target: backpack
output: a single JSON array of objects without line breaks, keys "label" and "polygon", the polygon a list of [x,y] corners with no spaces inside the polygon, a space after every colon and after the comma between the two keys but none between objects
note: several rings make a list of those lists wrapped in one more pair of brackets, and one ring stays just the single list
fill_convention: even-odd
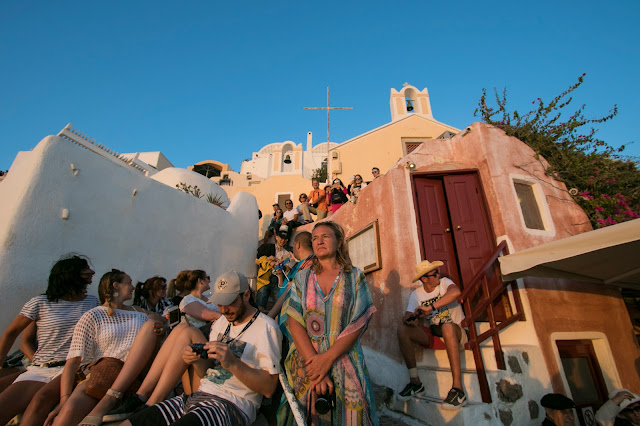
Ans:
[{"label": "backpack", "polygon": [[343,191],[339,189],[333,189],[331,193],[331,197],[330,200],[332,204],[342,204],[346,202],[347,198]]}]

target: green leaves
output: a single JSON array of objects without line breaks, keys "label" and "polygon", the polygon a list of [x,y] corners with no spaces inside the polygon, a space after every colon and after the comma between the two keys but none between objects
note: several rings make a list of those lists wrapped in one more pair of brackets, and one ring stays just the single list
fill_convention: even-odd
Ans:
[{"label": "green leaves", "polygon": [[473,116],[479,116],[482,121],[499,128],[530,146],[536,154],[535,158],[542,156],[549,164],[545,174],[565,183],[567,188],[577,188],[577,193],[570,194],[589,216],[592,225],[596,228],[640,217],[640,173],[635,160],[621,156],[626,146],[613,147],[596,137],[597,129],[592,126],[609,121],[618,114],[617,104],[605,116],[597,118],[585,118],[584,113],[586,105],[582,105],[572,113],[567,111],[573,100],[572,94],[584,81],[585,73],[575,83],[547,103],[540,98],[533,100],[535,108],[523,114],[515,110],[511,113],[507,108],[507,93],[506,88],[500,93],[494,89],[496,107],[487,105],[487,92],[484,88]]}]

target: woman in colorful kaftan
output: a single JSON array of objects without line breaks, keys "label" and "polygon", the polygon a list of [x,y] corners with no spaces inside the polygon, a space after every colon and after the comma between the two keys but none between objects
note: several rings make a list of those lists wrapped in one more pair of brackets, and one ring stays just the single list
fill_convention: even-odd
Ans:
[{"label": "woman in colorful kaftan", "polygon": [[[333,222],[320,222],[313,228],[312,243],[315,256],[312,267],[301,271],[297,274],[283,311],[289,316],[288,325],[293,341],[285,361],[285,367],[290,385],[307,416],[308,423],[315,425],[378,425],[372,390],[359,338],[365,330],[375,309],[363,272],[351,265],[342,228]],[[335,397],[334,408],[325,414],[319,414],[314,407],[318,395],[327,395],[333,393]],[[278,414],[278,425],[292,425],[294,421],[287,402],[283,399]]]}]

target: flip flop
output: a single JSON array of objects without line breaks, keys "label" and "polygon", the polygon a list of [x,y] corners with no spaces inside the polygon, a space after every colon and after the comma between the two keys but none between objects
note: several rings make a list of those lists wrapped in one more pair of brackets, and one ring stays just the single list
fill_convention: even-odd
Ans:
[{"label": "flip flop", "polygon": [[103,422],[102,421],[102,417],[94,416],[86,416],[79,424],[79,426],[101,426]]}]

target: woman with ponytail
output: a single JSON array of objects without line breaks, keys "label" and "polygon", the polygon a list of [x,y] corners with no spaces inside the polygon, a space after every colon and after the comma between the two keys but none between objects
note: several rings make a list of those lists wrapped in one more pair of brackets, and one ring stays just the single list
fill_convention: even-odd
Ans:
[{"label": "woman with ponytail", "polygon": [[[46,424],[64,425],[78,424],[107,394],[107,398],[121,399],[124,392],[131,388],[133,383],[150,360],[158,338],[160,334],[164,335],[164,324],[152,321],[140,308],[125,305],[126,301],[132,298],[134,289],[131,278],[125,273],[115,268],[101,277],[98,290],[101,305],[85,313],[78,322],[74,330],[73,337],[61,381],[61,397],[59,407],[50,414]],[[81,383],[73,390],[76,373],[81,365],[89,364],[89,379]],[[101,424],[101,419],[87,417],[82,424]]]},{"label": "woman with ponytail", "polygon": [[210,277],[202,270],[193,270],[188,273],[184,287],[185,291],[190,291],[182,300],[179,306],[182,313],[184,314],[183,319],[189,324],[201,329],[206,337],[209,335],[208,330],[211,324],[221,316],[218,306],[214,303],[207,303],[208,299],[202,295],[204,292],[210,289]]},{"label": "woman with ponytail", "polygon": [[185,290],[185,284],[188,279],[189,270],[184,270],[179,272],[176,278],[172,279],[169,284],[167,294],[171,301],[174,306],[178,306],[182,300],[190,291]]},{"label": "woman with ponytail", "polygon": [[134,295],[133,305],[138,306],[147,311],[157,313],[155,314],[164,315],[166,309],[172,307],[173,305],[172,301],[167,298],[167,283],[165,278],[160,276],[155,276],[148,279],[144,282],[138,282],[135,288]]}]

